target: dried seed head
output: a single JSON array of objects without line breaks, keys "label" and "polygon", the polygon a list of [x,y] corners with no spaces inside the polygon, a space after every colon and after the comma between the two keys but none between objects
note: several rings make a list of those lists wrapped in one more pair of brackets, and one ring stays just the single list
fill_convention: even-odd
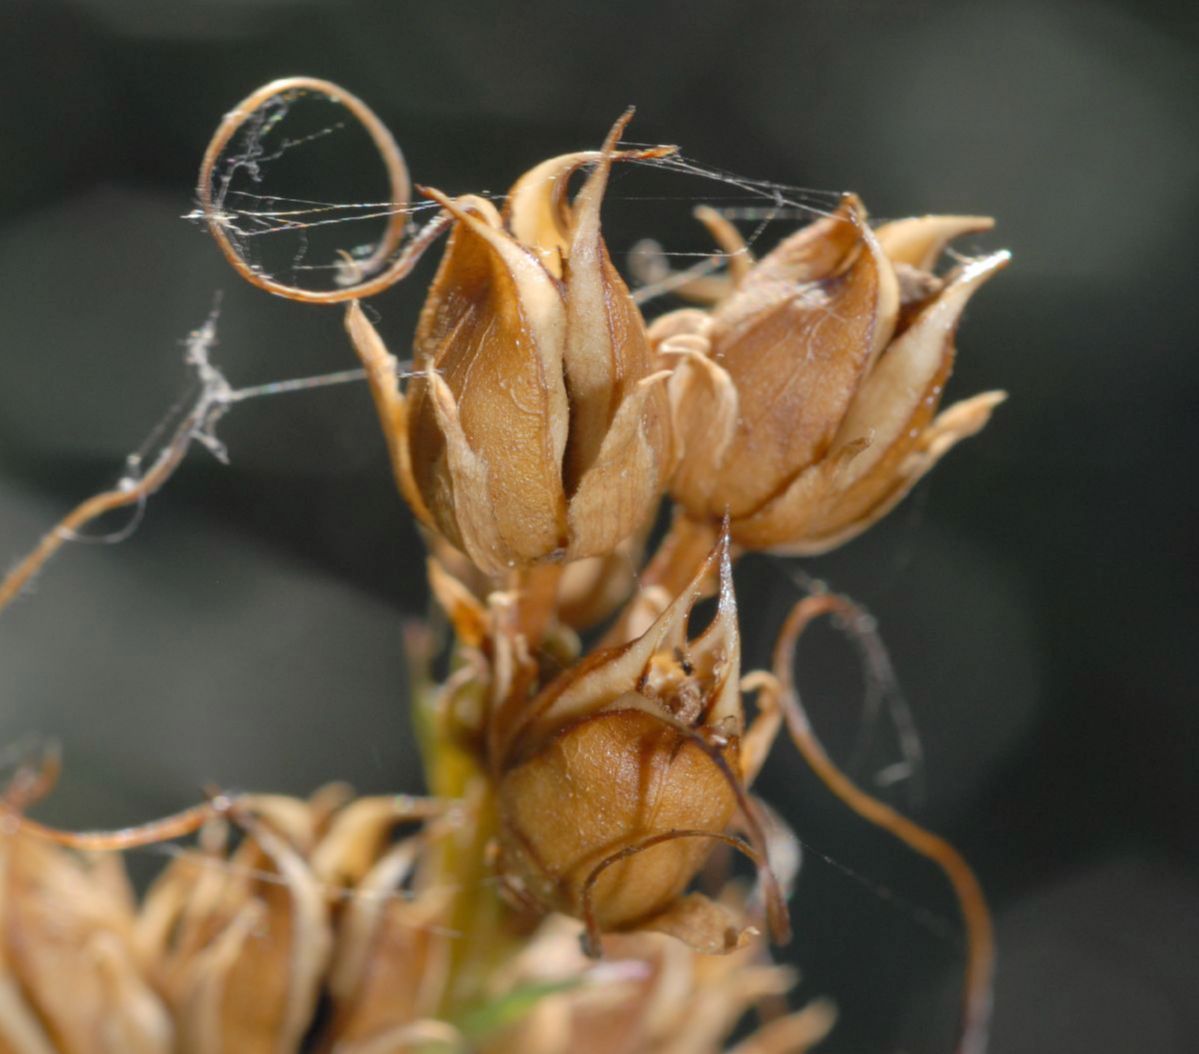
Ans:
[{"label": "dried seed head", "polygon": [[934,416],[954,360],[954,332],[971,293],[1009,260],[1005,252],[965,263],[942,280],[929,271],[949,240],[960,233],[988,228],[991,221],[972,217],[929,217],[903,221],[870,231],[861,203],[849,195],[839,212],[789,237],[748,271],[743,282],[709,314],[691,310],[663,318],[651,331],[659,350],[680,362],[671,381],[671,400],[682,458],[670,491],[693,517],[710,520],[730,515],[733,540],[747,547],[817,554],[850,539],[885,514],[954,443],[982,428],[1002,393],[985,393]]},{"label": "dried seed head", "polygon": [[549,685],[499,737],[497,755],[502,872],[515,893],[542,911],[557,910],[584,919],[597,930],[664,929],[710,951],[727,951],[741,940],[741,928],[702,898],[683,898],[683,892],[743,804],[740,760],[743,714],[739,688],[739,641],[727,557],[724,551],[720,600],[715,620],[695,641],[687,640],[687,619],[721,548],[700,572],[687,591],[668,606],[641,637],[626,646],[593,655]]},{"label": "dried seed head", "polygon": [[[472,936],[449,929],[454,899],[479,890],[445,882],[438,851],[469,814],[430,800],[390,796],[355,799],[345,786],[333,786],[306,801],[278,796],[243,796],[231,816],[249,827],[242,845],[228,852],[226,822],[213,820],[201,833],[199,850],[181,852],[157,881],[138,911],[116,855],[81,856],[22,833],[0,836],[0,1051],[24,1054],[158,1054],[238,1051],[250,1054],[295,1054],[307,1049],[363,1054],[445,1045],[495,1054],[516,1050],[537,1054],[635,1050],[647,1054],[684,1050],[717,1054],[744,1013],[761,999],[785,994],[795,983],[791,970],[764,962],[764,940],[753,936],[726,958],[700,955],[658,934],[638,933],[604,938],[608,962],[596,966],[580,953],[576,927],[559,915],[548,918],[526,945],[508,949],[488,971],[485,992],[466,1014],[444,1020],[453,952]],[[831,1010],[819,1001],[755,1034],[753,1050],[800,1052],[831,1026]],[[747,911],[741,889],[730,888],[715,902],[684,898],[660,928],[699,920],[709,927],[682,934],[696,944]],[[421,832],[392,842],[396,824],[424,819],[429,823]]]},{"label": "dried seed head", "polygon": [[[155,990],[162,993],[174,1027],[173,1049],[205,1054],[233,1050],[285,1054],[300,1050],[313,1027],[322,992],[326,993],[320,1049],[369,1050],[369,1041],[386,1032],[405,1029],[432,1011],[443,983],[448,948],[441,927],[447,899],[414,878],[429,844],[424,832],[391,844],[393,829],[399,823],[434,816],[441,810],[426,800],[390,796],[346,801],[352,791],[335,785],[306,800],[257,794],[240,799],[235,819],[246,828],[246,838],[230,853],[225,823],[212,824],[201,833],[201,852],[182,854],[160,875],[145,899],[131,940]],[[411,880],[411,896],[396,892]]]},{"label": "dried seed head", "polygon": [[[419,515],[490,574],[551,559],[573,559],[609,553],[642,524],[655,506],[672,455],[664,374],[656,374],[641,315],[610,260],[600,232],[599,212],[610,168],[627,115],[613,127],[602,151],[564,155],[537,166],[514,184],[503,216],[486,200],[472,195],[453,199],[428,191],[456,220],[442,263],[428,295],[415,338],[415,363],[424,374],[413,381],[408,396],[405,444],[410,497]],[[565,195],[570,175],[588,163],[596,166],[573,203]]]},{"label": "dried seed head", "polygon": [[264,1051],[293,1049],[307,1030],[331,951],[332,937],[325,894],[297,846],[314,838],[305,804],[291,799],[264,796],[254,803],[260,819],[255,820],[247,838],[226,861],[220,827],[207,832],[206,858],[181,857],[161,876],[149,894],[139,922],[139,943],[154,968],[156,984],[165,992],[176,1020],[178,1044],[202,1054],[233,1048]]},{"label": "dried seed head", "polygon": [[0,1051],[48,1053],[55,1050],[101,1054],[166,1054],[173,1049],[173,1030],[167,1008],[150,983],[134,943],[134,906],[119,860],[101,857],[89,860],[22,835],[0,834],[0,1027]]}]

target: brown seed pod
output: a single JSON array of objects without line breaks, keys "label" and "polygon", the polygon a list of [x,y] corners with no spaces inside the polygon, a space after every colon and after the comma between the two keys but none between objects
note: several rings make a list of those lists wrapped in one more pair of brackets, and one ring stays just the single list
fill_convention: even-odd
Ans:
[{"label": "brown seed pod", "polygon": [[[414,340],[415,375],[403,397],[395,389],[394,366],[376,333],[355,305],[346,318],[350,336],[371,377],[401,489],[420,521],[464,552],[479,569],[494,576],[540,563],[606,556],[638,531],[656,506],[673,458],[665,371],[657,370],[640,312],[610,260],[600,229],[600,208],[613,161],[660,156],[674,148],[622,151],[615,148],[632,111],[616,122],[601,149],[554,157],[523,175],[511,189],[502,215],[488,200],[471,194],[454,199],[428,187],[424,190],[454,221],[446,251],[426,298]],[[571,175],[590,164],[595,167],[572,202],[565,194]]]},{"label": "brown seed pod", "polygon": [[[667,931],[706,952],[724,952],[740,945],[747,930],[733,916],[698,894],[683,894],[717,842],[730,842],[754,860],[764,883],[777,939],[785,939],[785,913],[766,859],[762,831],[745,786],[741,743],[746,733],[739,684],[740,647],[726,542],[714,551],[686,591],[666,607],[643,635],[623,647],[598,652],[561,676],[515,715],[498,712],[492,757],[500,817],[500,870],[510,892],[539,911],[557,910],[584,920],[589,952],[598,952],[599,933],[635,928]],[[717,562],[720,568],[719,610],[710,626],[692,642],[686,638],[689,616]],[[736,823],[749,836],[749,843],[727,832]]]},{"label": "brown seed pod", "polygon": [[[714,523],[729,515],[732,538],[740,546],[802,554],[819,554],[848,541],[887,514],[952,445],[982,429],[1004,393],[988,391],[936,413],[955,357],[954,335],[961,315],[973,293],[1009,261],[1007,252],[967,261],[943,277],[930,271],[952,237],[989,228],[992,221],[981,217],[929,216],[869,228],[861,202],[848,195],[839,212],[795,233],[750,267],[745,246],[735,251],[742,265],[710,313],[688,308],[659,318],[649,332],[660,355],[678,362],[670,383],[675,435],[683,453],[669,490],[696,521]],[[724,247],[738,237],[725,223],[713,230]]]}]

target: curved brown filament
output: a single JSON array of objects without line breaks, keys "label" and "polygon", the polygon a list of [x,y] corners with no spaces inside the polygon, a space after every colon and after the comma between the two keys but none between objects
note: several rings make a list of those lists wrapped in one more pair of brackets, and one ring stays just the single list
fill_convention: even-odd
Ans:
[{"label": "curved brown filament", "polygon": [[584,925],[583,946],[584,953],[590,958],[597,959],[602,957],[602,933],[596,920],[592,903],[592,890],[603,872],[612,866],[660,844],[680,838],[707,838],[723,842],[743,853],[761,871],[769,868],[761,855],[744,840],[725,833],[691,829],[678,829],[649,836],[610,855],[596,865],[586,878],[581,894],[581,906]]},{"label": "curved brown filament", "polygon": [[733,771],[723,753],[696,731],[684,727],[685,734],[709,755],[733,790],[746,830],[754,850],[754,854],[748,854],[757,868],[771,937],[775,944],[784,945],[790,942],[792,934],[784,897],[775,875],[770,866],[767,849],[768,842],[759,817],[742,781]]},{"label": "curved brown filament", "polygon": [[77,832],[63,831],[24,817],[7,804],[0,806],[0,833],[18,833],[82,852],[102,852],[121,851],[160,843],[193,834],[211,820],[232,813],[237,800],[219,795],[209,801],[164,818],[145,824],[109,831]]},{"label": "curved brown filament", "polygon": [[[210,789],[206,801],[166,817],[143,824],[111,831],[71,832],[48,826],[21,815],[22,809],[44,796],[58,775],[58,755],[54,752],[38,773],[31,775],[32,769],[23,769],[0,795],[0,834],[22,833],[41,840],[85,852],[121,851],[156,844],[193,834],[213,819],[228,818],[249,833],[264,825],[274,829],[270,822],[255,815],[253,794],[226,794]],[[394,822],[428,821],[445,817],[451,809],[444,800],[404,795],[394,796]],[[286,837],[283,831],[275,831],[279,836]]]},{"label": "curved brown filament", "polygon": [[369,258],[356,264],[362,273],[369,276],[391,259],[401,242],[411,188],[407,167],[397,142],[377,115],[358,97],[330,81],[312,77],[288,77],[268,83],[251,93],[227,114],[210,140],[202,161],[195,193],[208,228],[229,263],[246,281],[273,294],[308,303],[334,303],[376,295],[407,275],[428,246],[451,222],[444,212],[431,221],[380,274],[342,289],[319,291],[279,283],[249,265],[238,251],[226,231],[221,202],[213,199],[214,170],[223,152],[237,132],[270,100],[291,93],[311,91],[345,107],[363,126],[379,154],[387,174],[392,208],[382,239]]},{"label": "curved brown filament", "polygon": [[36,546],[0,581],[0,613],[21,593],[25,586],[66,541],[73,540],[84,527],[107,513],[144,502],[164,485],[185,457],[192,439],[213,411],[213,399],[202,397],[182,421],[151,467],[138,480],[124,479],[117,487],[90,497],[78,505],[43,536]]},{"label": "curved brown filament", "polygon": [[[878,631],[875,617],[857,601],[844,594],[836,594],[841,608],[837,627],[859,654],[865,686],[865,696],[858,735],[844,767],[851,773],[859,770],[866,758],[880,708],[885,705],[903,758],[909,806],[917,806],[923,797],[923,747],[886,646]],[[823,595],[829,592],[827,584],[794,566],[784,566],[786,574],[804,594]]]},{"label": "curved brown filament", "polygon": [[966,931],[967,953],[958,1054],[981,1054],[985,1050],[990,1016],[994,963],[994,935],[990,913],[977,878],[962,856],[944,839],[928,831],[854,785],[831,760],[815,734],[797,693],[791,668],[798,639],[810,622],[822,616],[851,616],[858,610],[846,599],[830,594],[807,597],[795,605],[785,622],[774,651],[774,673],[781,686],[779,698],[787,728],[803,758],[834,795],[863,818],[894,835],[914,851],[940,867],[956,894]]}]

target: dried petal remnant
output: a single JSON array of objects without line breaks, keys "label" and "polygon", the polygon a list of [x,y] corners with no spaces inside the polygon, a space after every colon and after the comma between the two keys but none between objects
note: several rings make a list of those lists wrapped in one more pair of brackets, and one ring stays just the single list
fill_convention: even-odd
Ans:
[{"label": "dried petal remnant", "polygon": [[229,1049],[266,1054],[297,1047],[316,1006],[320,984],[329,960],[332,939],[325,894],[298,850],[264,821],[269,816],[274,825],[291,820],[292,835],[309,825],[299,803],[289,799],[262,799],[263,819],[255,822],[251,835],[233,854],[225,868],[217,829],[209,833],[209,858],[181,858],[162,876],[150,894],[140,922],[140,943],[155,965],[156,982],[167,995],[176,1018],[180,1045],[201,1054]]},{"label": "dried petal remnant", "polygon": [[[830,1031],[836,1014],[827,1002],[817,1000],[798,1012],[775,1019],[732,1049],[726,1039],[749,1010],[785,996],[798,980],[791,969],[768,962],[761,937],[728,955],[716,957],[695,954],[679,943],[650,932],[605,936],[605,952],[611,962],[595,969],[580,953],[574,927],[556,917],[548,919],[513,964],[509,982],[518,990],[536,985],[546,988],[567,983],[565,990],[545,995],[524,1018],[484,1047],[486,1054],[710,1054],[731,1050],[736,1054],[804,1054]],[[745,906],[732,896],[720,908],[741,914]]]}]

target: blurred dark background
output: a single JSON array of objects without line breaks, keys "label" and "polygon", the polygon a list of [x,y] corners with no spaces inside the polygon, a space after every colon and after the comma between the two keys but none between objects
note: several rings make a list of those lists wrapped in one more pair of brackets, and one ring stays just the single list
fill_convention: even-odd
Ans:
[{"label": "blurred dark background", "polygon": [[[11,0],[0,8],[0,333],[0,552],[11,562],[75,501],[107,484],[186,384],[180,342],[223,292],[216,359],[238,386],[352,366],[338,311],[278,301],[238,281],[188,213],[199,155],[220,116],[258,83],[295,72],[331,77],[367,99],[398,136],[416,179],[455,192],[502,189],[527,166],[556,152],[592,146],[628,102],[640,107],[631,138],[676,143],[696,162],[760,179],[861,194],[877,218],[938,211],[993,213],[999,228],[963,248],[1011,247],[1015,264],[979,294],[963,325],[952,397],[1000,386],[1012,394],[989,428],[954,453],[884,525],[834,555],[801,565],[875,611],[924,741],[926,795],[913,805],[898,787],[892,800],[953,839],[976,865],[997,911],[1001,955],[994,1052],[1194,1051],[1199,1040],[1199,888],[1196,884],[1199,719],[1194,677],[1199,355],[1196,345],[1197,25],[1193,4],[1036,2],[540,3],[486,5],[206,0]],[[400,620],[425,610],[422,549],[392,484],[366,388],[354,385],[247,403],[222,423],[229,468],[197,448],[125,545],[72,545],[0,623],[0,744],[36,731],[65,744],[66,774],[39,816],[76,827],[132,823],[193,802],[202,783],[299,792],[341,777],[370,792],[420,787],[405,715]],[[804,994],[831,993],[843,1010],[828,1051],[948,1051],[960,968],[953,903],[936,874],[834,804],[782,744],[762,784],[811,847],[793,906]],[[811,708],[835,755],[847,757],[859,725],[861,686],[853,651],[831,633],[813,635],[801,657]],[[687,208],[729,189],[681,176],[660,208],[615,184],[606,213],[617,253],[646,233],[681,251],[702,247]],[[749,660],[759,662],[795,593],[777,562],[754,557],[739,572]],[[402,356],[421,297],[418,281],[374,301],[384,334]],[[324,197],[381,194],[330,170]],[[877,763],[897,757],[882,728]]]}]

